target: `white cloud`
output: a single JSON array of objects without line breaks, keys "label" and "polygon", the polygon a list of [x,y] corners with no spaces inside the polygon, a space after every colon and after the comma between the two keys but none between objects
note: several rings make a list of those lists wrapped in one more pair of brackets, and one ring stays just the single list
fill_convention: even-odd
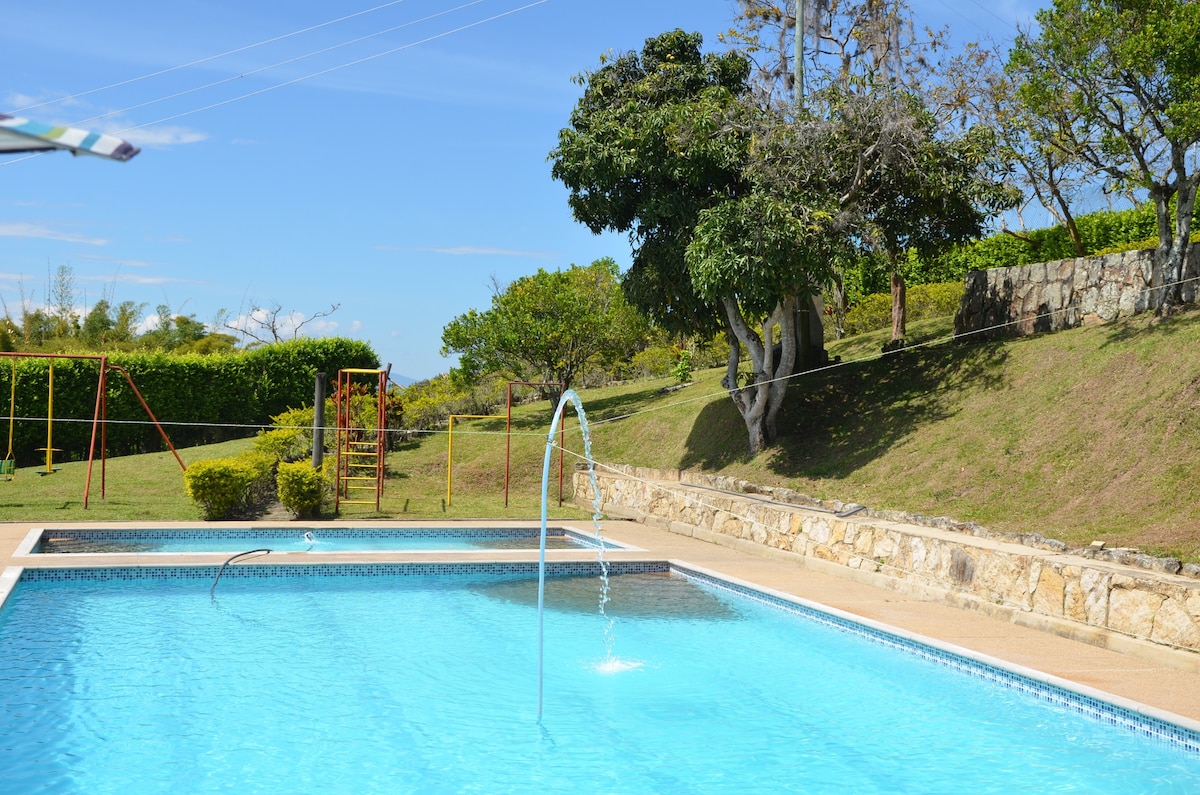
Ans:
[{"label": "white cloud", "polygon": [[106,239],[87,236],[75,233],[55,229],[41,224],[25,222],[0,222],[0,236],[48,239],[74,243],[80,243],[97,246],[107,245],[110,241]]}]

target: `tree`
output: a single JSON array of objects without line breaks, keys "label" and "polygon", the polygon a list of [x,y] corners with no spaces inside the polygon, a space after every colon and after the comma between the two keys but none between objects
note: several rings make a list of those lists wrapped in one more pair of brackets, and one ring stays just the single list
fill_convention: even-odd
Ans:
[{"label": "tree", "polygon": [[443,330],[443,355],[460,354],[459,364],[454,373],[461,381],[472,383],[487,374],[500,374],[514,380],[561,383],[569,388],[587,365],[603,358],[627,356],[646,338],[645,322],[625,300],[618,282],[618,267],[612,259],[604,258],[587,267],[573,266],[564,271],[550,272],[540,269],[534,274],[518,279],[493,296],[491,308],[483,312],[473,309],[451,321]]},{"label": "tree", "polygon": [[49,284],[48,294],[50,299],[50,313],[53,323],[53,336],[58,339],[66,339],[75,335],[78,325],[78,316],[75,310],[75,282],[73,270],[69,264],[62,264],[57,269]]},{"label": "tree", "polygon": [[92,349],[102,349],[108,342],[115,325],[111,315],[111,305],[107,299],[102,299],[96,302],[86,316],[81,327],[80,336],[83,343]]},{"label": "tree", "polygon": [[646,41],[641,53],[624,53],[613,59],[603,58],[601,68],[575,78],[585,89],[551,154],[553,176],[569,189],[568,203],[575,218],[595,233],[610,230],[629,234],[633,259],[621,282],[630,302],[669,333],[708,335],[725,327],[716,304],[697,295],[683,256],[700,212],[740,192],[739,160],[721,147],[729,140],[710,138],[716,122],[706,130],[692,125],[685,131],[681,125],[702,102],[704,115],[714,108],[731,108],[736,98],[747,90],[749,62],[737,54],[701,54],[702,36],[675,30]]},{"label": "tree", "polygon": [[[850,234],[878,255],[838,257],[838,262],[868,267],[880,259],[887,263],[893,299],[893,344],[903,345],[906,313],[906,264],[911,250],[929,251],[980,231],[984,208],[972,206],[990,187],[978,145],[986,137],[978,133],[941,146],[942,139],[952,139],[942,116],[930,111],[946,31],[918,30],[904,0],[739,0],[738,28],[728,34],[760,63],[754,79],[755,95],[762,106],[773,108],[792,138],[808,138],[802,159],[785,148],[777,154],[797,166],[788,177],[795,185],[825,181],[836,199],[838,220],[830,231]],[[834,267],[830,281],[835,318],[845,316],[847,273]],[[770,167],[770,157],[758,157]]]},{"label": "tree", "polygon": [[1200,3],[1175,0],[1057,0],[1052,8],[1037,13],[1039,31],[1020,33],[1011,52],[1007,69],[1021,78],[1018,95],[1031,111],[1052,121],[1059,133],[1055,143],[1066,155],[1103,175],[1112,190],[1144,189],[1156,208],[1159,236],[1152,277],[1159,311],[1168,312],[1180,301],[1183,270],[1200,175],[1191,162],[1200,139],[1200,106],[1194,98],[1200,94]]},{"label": "tree", "polygon": [[[1079,190],[1095,181],[1095,170],[1065,152],[1060,140],[1059,129],[1055,121],[1032,111],[1018,96],[1018,88],[1024,81],[1019,67],[1012,63],[1006,71],[1000,54],[972,43],[948,66],[946,83],[941,94],[941,100],[965,121],[987,126],[994,132],[1009,181],[1026,197],[1019,205],[1022,209],[1029,200],[1036,200],[1068,233],[1077,256],[1085,256],[1087,247],[1076,222],[1073,206]],[[1037,247],[1037,241],[1019,232],[1003,227],[1003,232]]]},{"label": "tree", "polygon": [[254,344],[269,344],[297,338],[301,329],[309,323],[332,315],[340,308],[340,304],[332,304],[329,310],[315,312],[307,317],[295,310],[283,314],[281,303],[274,302],[267,308],[254,303],[248,313],[238,318],[233,323],[225,322],[223,327],[254,340]]},{"label": "tree", "polygon": [[[800,293],[814,282],[804,267],[814,262],[803,242],[810,231],[800,204],[762,190],[745,174],[755,131],[766,111],[754,102],[738,102],[748,91],[749,61],[738,53],[702,54],[702,36],[674,30],[646,41],[641,53],[625,53],[578,79],[586,88],[552,154],[554,175],[571,189],[569,203],[576,217],[594,231],[629,231],[635,259],[624,283],[632,302],[669,332],[704,334],[723,327],[730,346],[724,385],[746,423],[751,454],[756,454],[775,438],[775,420],[796,361],[796,307]],[[750,354],[753,372],[743,378],[738,366],[743,343]]]}]

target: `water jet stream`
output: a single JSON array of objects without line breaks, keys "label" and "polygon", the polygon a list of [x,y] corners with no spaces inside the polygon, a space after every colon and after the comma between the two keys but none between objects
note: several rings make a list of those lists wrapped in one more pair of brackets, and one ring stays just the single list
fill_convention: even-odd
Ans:
[{"label": "water jet stream", "polygon": [[[599,608],[601,615],[606,617],[605,606],[608,601],[608,567],[604,557],[604,545],[600,537],[600,494],[595,472],[595,463],[591,454],[591,440],[586,418],[580,397],[574,390],[566,390],[561,397],[553,417],[548,436],[543,463],[539,552],[538,602],[538,662],[537,721],[541,723],[543,708],[543,624],[548,498],[548,488],[551,460],[557,428],[568,401],[573,403],[580,423],[584,444],[584,452],[593,492],[593,523],[599,543],[598,561],[601,573],[601,589]],[[611,619],[605,629],[605,642],[611,659]]]}]

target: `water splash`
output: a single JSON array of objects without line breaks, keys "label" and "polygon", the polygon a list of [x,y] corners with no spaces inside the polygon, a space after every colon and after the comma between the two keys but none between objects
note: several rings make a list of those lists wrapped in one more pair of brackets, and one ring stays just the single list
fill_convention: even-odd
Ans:
[{"label": "water splash", "polygon": [[609,656],[595,665],[595,672],[606,675],[614,675],[642,668],[644,664],[640,661],[626,660],[611,656]]},{"label": "water splash", "polygon": [[592,520],[599,548],[598,559],[601,575],[601,588],[598,607],[600,613],[606,620],[604,635],[606,650],[606,662],[613,659],[613,619],[607,615],[606,608],[609,598],[608,564],[604,556],[604,546],[601,529],[600,491],[595,471],[595,463],[591,453],[591,440],[586,417],[580,397],[574,390],[566,390],[561,397],[553,417],[547,440],[543,465],[541,504],[541,522],[539,552],[538,603],[538,689],[537,720],[541,722],[543,710],[543,683],[544,653],[543,631],[546,537],[547,533],[549,472],[556,432],[564,410],[569,401],[573,404],[580,424],[584,443],[584,452],[593,493],[593,509]]}]

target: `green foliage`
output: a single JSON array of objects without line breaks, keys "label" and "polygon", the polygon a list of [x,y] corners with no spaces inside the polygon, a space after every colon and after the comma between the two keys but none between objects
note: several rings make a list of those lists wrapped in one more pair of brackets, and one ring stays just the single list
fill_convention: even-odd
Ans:
[{"label": "green foliage", "polygon": [[[910,322],[939,318],[953,317],[959,307],[964,290],[962,281],[935,284],[915,285],[908,289],[908,312]],[[848,336],[891,327],[892,298],[890,293],[875,293],[864,297],[847,314],[845,329]]]},{"label": "green foliage", "polygon": [[[302,408],[289,410],[271,418],[274,427],[268,430],[260,431],[254,440],[254,449],[269,454],[278,461],[291,462],[310,457],[312,452],[313,440],[314,408],[309,406]],[[326,416],[334,417],[333,400],[327,399]],[[330,439],[326,439],[326,448],[332,449],[329,445],[337,443]]]},{"label": "green foliage", "polygon": [[277,495],[281,504],[298,518],[313,518],[319,515],[323,504],[331,498],[333,484],[330,476],[332,471],[328,463],[319,471],[313,468],[309,461],[281,462],[276,472]]},{"label": "green foliage", "polygon": [[569,388],[591,362],[610,362],[626,357],[643,343],[648,331],[644,320],[626,303],[617,281],[617,265],[606,257],[587,267],[572,266],[564,271],[550,272],[540,269],[535,274],[521,278],[493,297],[491,309],[481,312],[473,309],[450,322],[443,331],[443,354],[461,354],[455,375],[461,383],[474,384],[481,376],[498,374],[514,380],[563,383]]},{"label": "green foliage", "polygon": [[[946,281],[963,277],[971,271],[1016,266],[1074,258],[1076,253],[1068,232],[1060,225],[1023,232],[1020,237],[1007,233],[1001,233],[954,248],[933,259],[924,269]],[[1129,249],[1130,244],[1152,239],[1151,247],[1157,244],[1157,223],[1153,204],[1145,203],[1134,208],[1117,211],[1100,211],[1077,217],[1076,222],[1088,256]]]},{"label": "green foliage", "polygon": [[257,451],[249,451],[235,457],[197,461],[190,465],[184,473],[185,492],[201,509],[205,520],[216,520],[233,518],[243,513],[269,492],[272,472],[276,461],[271,455]]},{"label": "green foliage", "polygon": [[631,372],[637,377],[657,377],[671,375],[677,362],[676,350],[671,346],[663,345],[654,345],[639,352],[631,359]]},{"label": "green foliage", "polygon": [[679,384],[687,383],[691,381],[692,377],[692,356],[690,351],[684,347],[678,350],[677,360],[674,367],[672,373]]},{"label": "green foliage", "polygon": [[1159,245],[1153,264],[1155,282],[1164,285],[1160,308],[1166,309],[1180,300],[1184,261],[1200,176],[1195,172],[1194,151],[1200,140],[1200,56],[1196,31],[1200,29],[1200,4],[1183,0],[1057,0],[1052,7],[1037,12],[1037,26],[1016,36],[1007,69],[1022,78],[1016,93],[1030,111],[1049,120],[1057,132],[1057,147],[1105,178],[1107,188],[1116,192],[1144,191],[1165,221],[1175,201],[1173,223],[1163,223],[1157,230]]},{"label": "green foliage", "polygon": [[702,36],[676,29],[647,40],[641,52],[624,53],[577,79],[585,90],[572,113],[569,127],[560,130],[558,145],[550,154],[553,176],[570,190],[568,202],[576,219],[597,233],[606,230],[629,233],[634,252],[631,266],[623,278],[623,287],[632,304],[670,333],[711,333],[722,326],[717,307],[695,291],[682,256],[701,211],[727,199],[741,184],[739,151],[744,152],[746,141],[721,133],[723,110],[733,110],[736,97],[746,93],[750,64],[741,53],[701,54]]}]

